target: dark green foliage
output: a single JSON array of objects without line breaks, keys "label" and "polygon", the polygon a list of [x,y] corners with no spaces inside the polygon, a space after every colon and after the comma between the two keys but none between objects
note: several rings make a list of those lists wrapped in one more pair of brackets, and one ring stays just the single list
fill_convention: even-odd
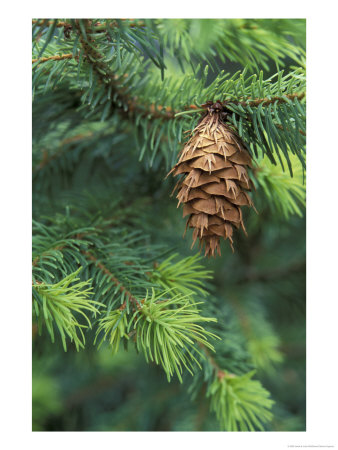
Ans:
[{"label": "dark green foliage", "polygon": [[[304,291],[305,121],[305,72],[304,55],[305,25],[303,20],[231,19],[135,19],[72,19],[41,20],[33,21],[33,118],[33,397],[33,429],[61,431],[125,431],[304,430]],[[235,233],[235,255],[224,249],[219,259],[210,262],[189,249],[189,239],[183,240],[184,222],[170,195],[174,182],[164,179],[188,135],[204,112],[203,103],[219,100],[226,106],[227,118],[247,145],[253,157],[254,201],[259,214],[245,211],[248,237]]]}]

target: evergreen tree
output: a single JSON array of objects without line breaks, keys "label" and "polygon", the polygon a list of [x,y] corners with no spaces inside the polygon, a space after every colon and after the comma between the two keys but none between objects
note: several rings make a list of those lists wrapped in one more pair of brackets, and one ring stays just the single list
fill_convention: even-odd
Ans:
[{"label": "evergreen tree", "polygon": [[[33,430],[190,431],[305,430],[305,20],[289,19],[33,19]],[[220,202],[240,214],[241,220],[227,216],[235,251],[221,241],[221,255],[190,248],[199,231],[210,247],[211,235],[229,237],[229,228],[220,232]],[[181,178],[178,197],[197,231],[185,233],[185,220],[171,195],[177,180],[166,176],[172,167]],[[221,128],[202,136],[204,122],[217,115]],[[217,130],[229,132],[220,157]],[[181,150],[192,151],[188,161],[176,165]]]}]

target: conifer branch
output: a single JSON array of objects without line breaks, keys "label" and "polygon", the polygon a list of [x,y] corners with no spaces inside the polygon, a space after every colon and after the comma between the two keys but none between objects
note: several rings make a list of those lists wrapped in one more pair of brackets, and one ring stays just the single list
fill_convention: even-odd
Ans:
[{"label": "conifer branch", "polygon": [[56,20],[57,21],[51,20],[53,21],[47,21],[46,19],[42,19],[40,20],[32,20],[32,25],[37,24],[37,26],[42,26],[46,27],[53,26],[55,23],[56,22],[56,27],[58,28],[67,27],[71,27],[71,24],[67,22],[59,22]]},{"label": "conifer branch", "polygon": [[35,257],[32,262],[32,266],[35,267],[36,267],[39,262],[43,256],[48,255],[50,252],[55,251],[60,251],[66,247],[66,243],[65,245],[59,245],[53,248],[54,249],[49,249],[45,252],[44,252],[40,255]]},{"label": "conifer branch", "polygon": [[32,63],[37,63],[35,62],[43,63],[52,60],[58,61],[59,60],[71,59],[75,57],[71,54],[64,54],[62,55],[56,55],[48,57],[33,59],[32,58]]},{"label": "conifer branch", "polygon": [[[85,39],[77,20],[76,23],[76,27],[80,36],[80,40],[87,62],[91,64],[101,84],[105,85],[107,89],[111,88],[116,99],[111,102],[119,111],[123,115],[133,115],[137,113],[146,116],[151,115],[155,118],[164,118],[169,119],[174,118],[175,114],[170,107],[166,107],[150,105],[149,109],[145,108],[136,102],[137,97],[132,98],[129,96],[124,94],[124,89],[119,87],[118,83],[119,77],[111,71],[108,65],[104,63],[104,55],[99,52],[92,43],[94,41],[88,36],[89,32],[89,25],[88,20],[85,21],[85,26],[87,33],[87,42]],[[125,110],[124,105],[128,107],[127,111]],[[124,74],[124,78],[128,76],[128,74]]]},{"label": "conifer branch", "polygon": [[[305,92],[301,92],[297,93],[291,94],[286,94],[284,97],[276,96],[270,98],[264,97],[266,98],[256,98],[252,100],[248,99],[244,101],[236,100],[231,100],[231,99],[223,101],[218,101],[224,106],[230,103],[232,104],[244,106],[251,106],[256,107],[262,104],[262,106],[267,106],[276,102],[279,103],[284,103],[290,100],[294,100],[296,97],[299,101],[305,97]],[[202,107],[194,105],[190,105],[188,109],[199,109]],[[207,106],[204,107],[207,108]]]},{"label": "conifer branch", "polygon": [[[283,126],[279,124],[275,124],[276,127],[284,131],[289,132],[289,130],[287,129],[285,130]],[[300,129],[298,130],[301,135],[306,136],[306,133]]]},{"label": "conifer branch", "polygon": [[254,431],[256,427],[263,432],[263,423],[269,422],[272,418],[271,407],[274,402],[269,397],[269,392],[265,390],[258,380],[250,380],[256,371],[249,372],[243,375],[236,375],[222,370],[204,346],[199,344],[206,356],[208,362],[214,370],[215,374],[208,379],[206,397],[210,399],[210,410],[214,412],[220,423],[221,430],[232,431]]},{"label": "conifer branch", "polygon": [[[39,333],[41,333],[43,323],[45,324],[53,342],[54,342],[54,328],[58,329],[63,343],[64,350],[67,351],[66,338],[69,337],[75,344],[77,351],[85,346],[85,337],[82,329],[87,328],[92,326],[91,322],[87,315],[89,311],[95,315],[100,313],[96,306],[103,306],[101,303],[91,300],[92,290],[90,285],[90,281],[80,281],[78,275],[82,268],[80,267],[74,272],[65,277],[57,283],[53,284],[37,282],[33,283],[33,311],[37,317]],[[86,320],[86,325],[80,324],[73,313],[81,315]]]},{"label": "conifer branch", "polygon": [[60,142],[59,148],[52,154],[49,154],[46,149],[42,150],[42,158],[40,162],[33,168],[33,174],[42,169],[55,159],[63,155],[66,149],[65,145],[75,142],[78,142],[85,139],[92,137],[94,133],[90,130],[89,132],[80,134],[64,139]]},{"label": "conifer branch", "polygon": [[267,106],[276,102],[279,103],[284,103],[288,101],[285,99],[294,100],[296,97],[299,101],[305,97],[305,92],[299,92],[301,93],[288,94],[284,96],[286,97],[280,97],[276,96],[271,98],[260,98],[262,99],[257,98],[253,100],[239,101],[235,101],[229,100],[228,103],[233,103],[237,105],[246,106],[258,106],[262,103],[262,106]]},{"label": "conifer branch", "polygon": [[[249,225],[258,234],[247,245],[265,245],[265,208],[269,207],[286,216],[301,213],[305,202],[304,170],[300,165],[305,159],[305,103],[306,83],[303,47],[296,33],[299,25],[281,21],[272,26],[265,22],[240,20],[187,20],[77,19],[33,19],[34,176],[35,216],[33,227],[33,305],[38,321],[52,335],[59,330],[65,345],[71,338],[81,349],[85,344],[83,330],[93,327],[96,341],[109,343],[113,353],[133,345],[148,361],[163,367],[169,380],[176,374],[186,387],[214,412],[225,431],[263,430],[271,419],[269,394],[250,371],[254,366],[267,372],[267,362],[278,362],[278,335],[266,319],[266,304],[256,292],[250,292],[250,305],[244,304],[248,323],[214,289],[209,271],[200,264],[200,256],[187,257],[172,231],[178,224],[172,219],[166,195],[168,184],[162,183],[162,170],[172,164],[185,138],[207,111],[206,102],[220,102],[223,119],[245,144],[253,162],[256,204],[261,215]],[[245,256],[247,249],[239,238],[238,270],[229,268],[227,256],[215,279],[227,274],[227,291],[232,297],[240,281],[265,281],[278,273],[273,270],[263,272],[267,259],[249,250],[250,265],[257,268],[256,272],[248,271]],[[230,74],[219,70],[220,61],[225,68],[230,60],[239,63],[242,70]],[[177,417],[171,428],[191,426],[189,415],[195,418],[187,406],[182,423]],[[282,267],[280,277],[292,299],[296,290],[284,280]],[[276,73],[266,79],[262,70],[272,70],[277,62]],[[215,427],[215,419],[208,418],[202,429]],[[124,364],[126,356],[120,353],[112,364]],[[242,283],[240,293],[246,299],[248,285]],[[268,239],[278,239],[278,224]],[[293,170],[293,179],[286,173],[283,164]],[[74,278],[80,266],[84,269],[76,283]],[[125,404],[128,417],[133,398]],[[299,253],[286,260],[301,261]],[[297,62],[298,67],[289,67],[290,58]],[[213,82],[208,75],[208,67],[213,69]],[[137,368],[137,383],[144,373]],[[208,298],[199,309],[201,295]],[[34,342],[43,349],[45,339]],[[129,416],[124,422],[132,429]],[[293,245],[284,245],[286,254]],[[179,247],[177,258],[171,253]],[[223,162],[229,165],[232,155]],[[149,406],[151,418],[155,411]]]},{"label": "conifer branch", "polygon": [[208,361],[215,371],[216,375],[216,377],[220,379],[225,378],[232,378],[236,377],[236,375],[228,372],[220,367],[213,356],[211,355],[209,351],[203,344],[199,343],[200,348],[201,348],[205,355]]},{"label": "conifer branch", "polygon": [[[114,95],[115,93],[116,99],[112,102],[115,106],[121,103],[121,105],[126,104],[131,108],[131,100],[127,97],[123,95],[122,89],[119,90],[116,82],[118,78],[111,70],[108,65],[104,63],[104,55],[99,52],[93,45],[93,40],[89,37],[87,33],[87,41],[83,34],[78,20],[75,21],[77,31],[80,37],[80,42],[82,47],[88,63],[91,64],[101,84],[105,85],[107,88],[111,87]],[[90,32],[89,31],[89,20],[84,20],[86,32]]]},{"label": "conifer branch", "polygon": [[[182,110],[176,110],[169,106],[155,104],[153,103],[147,105],[138,102],[138,97],[129,95],[125,93],[127,87],[120,87],[120,77],[110,69],[109,65],[104,62],[105,56],[97,50],[94,44],[95,41],[90,37],[90,20],[84,20],[86,35],[85,37],[83,33],[78,20],[76,20],[75,25],[80,38],[80,42],[84,52],[85,59],[93,68],[98,78],[100,84],[103,84],[107,90],[111,89],[113,99],[111,103],[122,115],[131,118],[135,116],[147,117],[151,116],[154,119],[160,119],[166,121],[174,119],[182,114]],[[264,107],[274,104],[282,104],[295,99],[302,100],[305,96],[305,92],[287,94],[284,96],[274,96],[270,98],[267,97],[243,100],[232,100],[231,98],[220,102],[225,106],[229,104],[241,106],[257,107],[261,105]],[[191,103],[182,109],[187,112],[196,110],[196,113],[200,113],[202,107]],[[122,77],[127,78],[129,74],[125,73]]]},{"label": "conifer branch", "polygon": [[[118,27],[118,21],[114,21],[112,22],[96,22],[94,26],[94,31],[99,33],[100,32],[105,32],[108,26],[110,28]],[[126,23],[130,28],[141,27],[145,26],[144,22],[138,19],[128,19],[122,18],[124,19],[118,19]],[[45,19],[40,20],[32,20],[33,25],[37,24],[37,26],[49,27],[54,25],[55,21],[48,21]],[[64,27],[65,28],[72,29],[72,25],[68,22],[59,21],[61,22],[56,21],[56,28],[60,28]]]},{"label": "conifer branch", "polygon": [[210,408],[216,415],[220,423],[221,430],[232,431],[254,431],[258,428],[260,431],[264,431],[263,424],[271,421],[272,417],[271,408],[274,402],[270,397],[269,393],[261,384],[258,380],[251,380],[256,371],[252,371],[243,375],[231,378],[227,377],[216,377],[212,383],[208,386],[207,397],[210,397]]},{"label": "conifer branch", "polygon": [[275,371],[275,366],[283,361],[283,355],[280,350],[280,342],[278,337],[272,328],[263,316],[258,318],[258,314],[250,315],[250,311],[240,302],[230,296],[229,301],[237,317],[239,323],[247,342],[247,346],[250,356],[255,367],[264,371],[264,373],[270,373]]},{"label": "conifer branch", "polygon": [[[99,268],[104,274],[108,275],[110,279],[113,283],[118,288],[120,292],[125,294],[129,301],[133,304],[136,309],[140,309],[140,303],[131,293],[126,287],[122,285],[120,281],[109,271],[107,267],[102,263],[91,253],[86,251],[82,251],[82,255],[83,254]],[[126,301],[124,301],[120,308],[122,310],[126,308]]]}]

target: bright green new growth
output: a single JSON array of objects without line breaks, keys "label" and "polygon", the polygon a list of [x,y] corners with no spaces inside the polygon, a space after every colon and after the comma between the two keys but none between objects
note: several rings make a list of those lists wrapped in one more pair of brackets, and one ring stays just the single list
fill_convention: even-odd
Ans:
[{"label": "bright green new growth", "polygon": [[263,431],[264,429],[263,425],[272,419],[272,413],[269,411],[274,402],[269,397],[269,392],[263,388],[259,381],[251,379],[256,371],[252,371],[242,376],[235,376],[227,375],[223,373],[216,377],[209,387],[207,394],[211,399],[210,407],[215,413],[220,422],[221,430],[232,431],[253,431],[257,428]]},{"label": "bright green new growth", "polygon": [[[303,215],[302,210],[306,202],[306,188],[304,176],[304,171],[300,162],[294,154],[289,154],[293,169],[293,177],[291,177],[288,171],[284,171],[280,165],[275,165],[266,157],[259,156],[255,160],[255,176],[253,179],[263,190],[273,211],[280,213],[287,219],[294,214],[301,216]],[[284,161],[286,160],[282,157]]]},{"label": "bright green new growth", "polygon": [[158,296],[153,289],[151,297],[147,295],[141,309],[135,312],[129,324],[128,330],[135,330],[136,347],[139,351],[143,351],[147,361],[153,361],[157,364],[161,364],[167,374],[168,382],[175,372],[182,383],[183,366],[193,375],[195,362],[201,368],[195,353],[203,357],[196,344],[202,345],[214,351],[214,347],[208,342],[208,338],[218,338],[215,334],[205,330],[199,323],[216,322],[216,318],[207,318],[200,315],[197,307],[198,303],[192,303],[189,297],[179,294],[164,300],[171,293],[165,292]]},{"label": "bright green new growth", "polygon": [[116,310],[111,312],[105,317],[100,319],[95,338],[94,343],[95,345],[98,335],[102,332],[104,332],[104,336],[102,338],[98,348],[100,348],[103,343],[107,338],[114,354],[118,352],[121,339],[124,338],[129,339],[128,334],[126,333],[128,325],[128,321],[126,313],[126,310]]},{"label": "bright green new growth", "polygon": [[198,307],[199,303],[194,302],[189,295],[175,294],[175,289],[159,292],[152,288],[152,296],[147,295],[135,308],[135,312],[128,314],[126,309],[113,310],[105,317],[100,319],[96,334],[95,343],[100,333],[104,333],[99,346],[107,339],[115,355],[118,351],[120,343],[123,338],[128,340],[132,338],[138,351],[143,352],[147,361],[152,361],[163,367],[169,381],[175,372],[182,383],[183,366],[193,375],[197,365],[201,370],[201,366],[196,356],[204,358],[203,354],[196,345],[207,347],[214,352],[214,348],[207,338],[219,338],[214,334],[204,329],[199,323],[217,322],[216,318],[208,318],[201,316]]},{"label": "bright green new growth", "polygon": [[276,371],[275,365],[281,363],[283,360],[283,355],[279,349],[280,345],[280,341],[276,335],[270,334],[272,335],[260,336],[249,339],[248,346],[249,353],[252,355],[253,362],[256,367],[266,373],[271,373]]},{"label": "bright green new growth", "polygon": [[[67,350],[66,339],[67,335],[75,345],[77,350],[84,348],[85,342],[85,337],[82,328],[91,328],[91,323],[85,311],[92,312],[95,316],[99,311],[96,306],[101,306],[101,303],[91,300],[92,290],[90,286],[90,280],[86,281],[81,281],[77,276],[81,270],[80,268],[55,284],[33,284],[33,310],[38,320],[39,331],[41,332],[43,323],[45,324],[53,342],[55,339],[54,330],[55,324],[60,334],[65,352]],[[79,323],[74,314],[79,313],[86,321],[86,325]]]},{"label": "bright green new growth", "polygon": [[207,292],[203,287],[205,284],[205,280],[212,278],[212,272],[204,269],[204,266],[200,264],[202,257],[197,254],[183,259],[175,263],[171,261],[178,258],[178,253],[173,254],[160,264],[152,274],[152,281],[166,289],[172,289],[184,295],[191,295],[197,292],[203,296],[207,296]]}]

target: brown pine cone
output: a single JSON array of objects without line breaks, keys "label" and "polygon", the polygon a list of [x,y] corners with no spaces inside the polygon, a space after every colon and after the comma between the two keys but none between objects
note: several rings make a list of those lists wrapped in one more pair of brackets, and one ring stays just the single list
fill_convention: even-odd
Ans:
[{"label": "brown pine cone", "polygon": [[173,192],[178,188],[178,205],[183,204],[183,217],[189,215],[186,227],[194,228],[192,247],[199,237],[201,247],[205,246],[205,255],[214,257],[216,251],[220,256],[220,237],[228,239],[233,251],[233,227],[241,227],[246,233],[242,217],[241,205],[254,206],[251,199],[245,190],[251,190],[252,183],[248,175],[246,166],[251,166],[251,157],[244,144],[234,130],[224,122],[223,106],[219,101],[208,107],[208,112],[193,131],[191,137],[181,152],[178,162],[169,173],[175,175],[186,174],[176,185]]}]

